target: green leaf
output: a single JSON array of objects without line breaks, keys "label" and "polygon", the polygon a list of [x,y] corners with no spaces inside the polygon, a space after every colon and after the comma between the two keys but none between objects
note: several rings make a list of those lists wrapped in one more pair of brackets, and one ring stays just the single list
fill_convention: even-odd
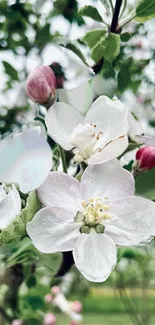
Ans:
[{"label": "green leaf", "polygon": [[103,36],[105,36],[106,31],[102,29],[103,30],[94,30],[90,32],[87,33],[82,39],[83,42],[91,48],[93,48],[100,40]]},{"label": "green leaf", "polygon": [[10,78],[17,81],[19,80],[18,73],[14,67],[9,63],[6,61],[2,61],[5,71],[6,74],[10,76]]},{"label": "green leaf", "polygon": [[137,176],[135,180],[136,194],[137,195],[153,200],[155,200],[155,168],[152,169],[148,171],[144,172]]},{"label": "green leaf", "polygon": [[68,38],[58,37],[54,39],[54,42],[59,45],[64,47],[65,48],[70,50],[80,58],[84,64],[88,66],[88,64],[82,52],[78,46],[77,42],[71,42]]},{"label": "green leaf", "polygon": [[141,22],[143,22],[147,20],[151,19],[155,17],[155,0],[137,0],[135,6],[136,15],[136,19]]},{"label": "green leaf", "polygon": [[35,191],[34,191],[30,193],[27,199],[26,207],[22,210],[20,214],[8,225],[8,227],[3,230],[2,231],[0,234],[0,242],[3,243],[7,243],[12,240],[18,237],[20,238],[26,234],[26,223],[32,220],[32,219],[36,213],[41,207],[41,203],[40,203],[36,193]]},{"label": "green leaf", "polygon": [[127,32],[124,33],[120,35],[122,43],[123,42],[128,42],[132,36],[132,35]]},{"label": "green leaf", "polygon": [[118,87],[121,92],[125,90],[128,86],[131,81],[131,74],[132,60],[129,59],[129,60],[123,62],[121,66],[121,68],[118,74]]},{"label": "green leaf", "polygon": [[106,61],[110,63],[114,61],[118,55],[120,51],[120,36],[112,33],[110,33],[106,38],[102,37],[98,43],[93,47],[91,54],[91,56],[94,61],[98,61],[99,60],[103,57]]},{"label": "green leaf", "polygon": [[101,16],[96,8],[90,5],[85,5],[84,7],[80,9],[79,13],[80,15],[88,17],[93,19],[94,20],[99,22],[103,22],[103,20]]}]

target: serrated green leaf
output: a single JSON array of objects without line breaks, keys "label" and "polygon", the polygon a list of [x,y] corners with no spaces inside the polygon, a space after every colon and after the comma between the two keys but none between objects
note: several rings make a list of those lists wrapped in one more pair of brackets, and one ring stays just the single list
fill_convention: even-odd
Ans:
[{"label": "serrated green leaf", "polygon": [[87,33],[82,39],[83,42],[91,48],[93,48],[100,40],[103,36],[105,36],[106,31],[102,29],[98,30],[94,30],[90,32]]},{"label": "serrated green leaf", "polygon": [[135,183],[136,191],[136,195],[138,195],[146,198],[151,200],[155,200],[155,168],[152,169],[148,171],[142,172],[140,175],[136,176]]},{"label": "serrated green leaf", "polygon": [[12,240],[18,237],[20,238],[26,234],[26,223],[32,220],[33,217],[36,213],[41,207],[41,203],[40,203],[36,193],[35,191],[34,191],[30,193],[27,200],[26,206],[21,212],[8,226],[8,227],[3,230],[2,231],[0,234],[0,243],[7,243]]},{"label": "serrated green leaf", "polygon": [[96,8],[90,5],[85,5],[84,7],[80,9],[79,14],[83,16],[91,18],[96,21],[101,22],[103,22],[103,20],[101,16]]},{"label": "serrated green leaf", "polygon": [[106,61],[110,63],[114,61],[118,55],[120,51],[120,36],[112,33],[111,33],[106,37],[102,37],[98,43],[93,47],[91,54],[91,56],[94,61],[98,61],[99,60],[103,57]]},{"label": "serrated green leaf", "polygon": [[6,61],[2,61],[5,71],[6,74],[10,76],[11,79],[18,81],[19,79],[17,70],[9,63]]},{"label": "serrated green leaf", "polygon": [[155,17],[155,0],[137,0],[135,6],[136,15],[136,19],[141,22],[143,22],[147,20],[151,19]]},{"label": "serrated green leaf", "polygon": [[82,52],[78,46],[77,42],[71,42],[68,38],[58,37],[54,39],[54,42],[59,45],[64,47],[65,48],[70,50],[80,58],[84,64],[88,66],[88,64]]}]

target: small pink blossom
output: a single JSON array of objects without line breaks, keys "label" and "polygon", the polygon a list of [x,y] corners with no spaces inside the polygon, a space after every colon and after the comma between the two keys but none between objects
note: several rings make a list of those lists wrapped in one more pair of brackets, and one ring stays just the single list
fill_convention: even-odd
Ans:
[{"label": "small pink blossom", "polygon": [[45,313],[44,319],[44,323],[42,324],[47,325],[55,325],[56,323],[56,319],[55,315],[51,313],[47,313],[46,315]]},{"label": "small pink blossom", "polygon": [[27,85],[26,88],[27,94],[31,100],[40,104],[44,106],[49,107],[51,106],[55,97],[56,82],[56,78],[54,73],[52,69],[48,66],[40,66],[32,71],[28,77],[27,81]]},{"label": "small pink blossom", "polygon": [[71,307],[74,312],[79,313],[82,311],[82,305],[80,301],[76,301],[72,302],[72,303]]}]

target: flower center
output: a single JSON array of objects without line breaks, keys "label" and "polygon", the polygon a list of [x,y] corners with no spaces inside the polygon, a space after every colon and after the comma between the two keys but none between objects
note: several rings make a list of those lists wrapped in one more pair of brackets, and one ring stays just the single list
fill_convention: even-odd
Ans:
[{"label": "flower center", "polygon": [[74,159],[75,161],[79,163],[83,161],[85,161],[87,164],[87,161],[89,158],[94,152],[94,148],[96,144],[101,137],[103,133],[101,132],[96,132],[96,125],[86,123],[85,125],[79,124],[74,130],[70,138],[70,142],[73,147],[74,145],[73,153],[75,154]]},{"label": "flower center", "polygon": [[108,198],[105,197],[103,200],[99,197],[91,197],[93,198],[89,198],[87,202],[85,201],[82,202],[83,212],[78,212],[76,216],[75,217],[75,222],[83,222],[83,226],[79,230],[83,233],[90,233],[91,229],[96,229],[94,230],[98,233],[103,233],[104,231],[104,221],[110,219],[109,209],[110,209]]}]

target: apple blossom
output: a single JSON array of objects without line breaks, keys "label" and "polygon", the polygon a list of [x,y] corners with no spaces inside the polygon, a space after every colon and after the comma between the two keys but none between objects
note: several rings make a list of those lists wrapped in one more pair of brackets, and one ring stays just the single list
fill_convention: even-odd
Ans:
[{"label": "apple blossom", "polygon": [[155,167],[155,147],[149,146],[145,147],[143,147],[138,150],[136,154],[136,159],[137,167],[141,169],[151,169]]},{"label": "apple blossom", "polygon": [[133,196],[134,192],[134,179],[131,173],[123,169],[116,158],[110,161],[99,165],[88,166],[84,172],[80,182],[71,176],[60,172],[51,172],[45,181],[38,190],[38,194],[44,208],[39,211],[31,222],[27,224],[27,231],[35,247],[43,253],[48,253],[63,252],[73,250],[74,261],[79,270],[88,280],[96,282],[102,282],[106,280],[116,265],[117,257],[116,245],[121,246],[131,246],[146,243],[151,240],[155,233],[155,203],[149,200],[142,198]]},{"label": "apple blossom", "polygon": [[0,157],[1,155],[0,164],[0,181],[8,184],[13,183],[17,183],[24,194],[35,189],[43,183],[52,167],[52,154],[49,146],[45,139],[41,137],[36,128],[31,130],[26,130],[18,134],[13,135],[0,141]]},{"label": "apple blossom", "polygon": [[[75,162],[81,162],[83,161],[88,164],[95,164],[104,162],[112,159],[120,155],[128,147],[128,139],[127,134],[128,130],[127,115],[128,111],[118,99],[112,100],[105,96],[100,96],[91,106],[85,118],[70,105],[60,102],[55,103],[49,110],[46,115],[45,120],[48,130],[49,135],[60,145],[66,150],[73,150]],[[79,100],[76,97],[74,101]]]},{"label": "apple blossom", "polygon": [[46,325],[55,325],[56,323],[56,319],[55,315],[51,313],[47,313],[46,315],[45,313],[44,320],[43,324]]},{"label": "apple blossom", "polygon": [[28,77],[27,81],[27,85],[26,88],[27,94],[31,100],[40,104],[47,107],[48,108],[52,104],[55,97],[56,79],[55,75],[52,69],[48,66],[41,66],[33,70]]},{"label": "apple blossom", "polygon": [[57,294],[53,301],[53,304],[58,307],[61,311],[65,313],[73,320],[79,322],[82,320],[82,316],[78,313],[74,311],[73,311],[72,307],[72,303],[71,305],[70,303],[66,298],[62,292],[61,292]]},{"label": "apple blossom", "polygon": [[58,295],[56,294],[60,293],[60,289],[59,286],[53,286],[51,289],[51,293],[54,295]]},{"label": "apple blossom", "polygon": [[21,201],[20,196],[14,185],[8,187],[7,191],[7,193],[1,184],[0,187],[0,228],[1,230],[7,227],[12,220],[21,212]]}]

